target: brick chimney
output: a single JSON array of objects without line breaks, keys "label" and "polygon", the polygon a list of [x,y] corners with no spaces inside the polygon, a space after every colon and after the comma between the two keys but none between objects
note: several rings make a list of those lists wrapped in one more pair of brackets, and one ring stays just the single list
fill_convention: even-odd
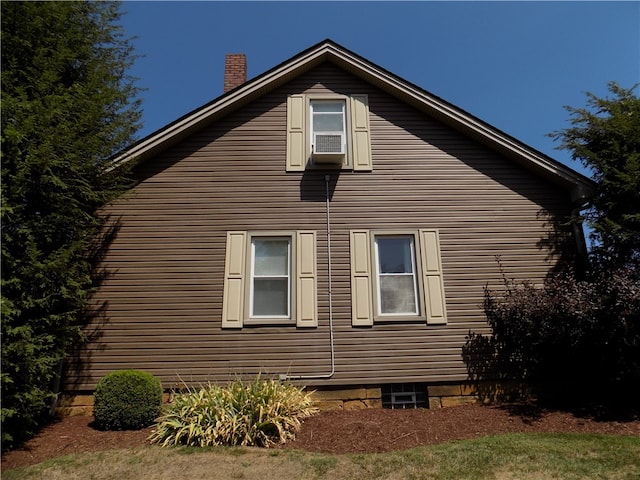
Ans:
[{"label": "brick chimney", "polygon": [[246,64],[246,58],[245,54],[227,54],[225,62],[224,87],[224,93],[225,93],[246,82],[247,69]]}]

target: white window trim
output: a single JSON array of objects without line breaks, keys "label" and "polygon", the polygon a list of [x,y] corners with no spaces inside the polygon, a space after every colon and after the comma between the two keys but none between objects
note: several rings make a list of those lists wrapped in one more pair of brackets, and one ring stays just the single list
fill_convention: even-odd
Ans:
[{"label": "white window trim", "polygon": [[[315,155],[315,141],[317,135],[340,135],[342,140],[341,148],[345,158],[342,163],[344,164],[349,151],[348,146],[348,139],[347,108],[348,101],[346,97],[342,98],[316,98],[314,97],[309,99],[309,132],[311,148],[311,154]],[[317,114],[341,115],[342,119],[342,130],[316,130],[315,123],[315,119]],[[341,112],[316,112],[313,106],[323,103],[339,103],[341,106]]]},{"label": "white window trim", "polygon": [[[247,256],[246,261],[247,271],[245,280],[246,284],[245,290],[248,294],[245,299],[245,309],[244,324],[249,325],[280,324],[295,324],[295,319],[293,314],[296,310],[295,297],[296,299],[295,282],[291,281],[296,274],[297,265],[295,265],[296,253],[296,233],[291,231],[255,232],[249,231],[247,241]],[[289,239],[288,262],[289,266],[288,285],[288,313],[286,316],[282,315],[253,315],[254,273],[254,238],[285,239]]]},{"label": "white window trim", "polygon": [[[293,249],[293,235],[274,236],[270,235],[260,235],[254,234],[249,237],[250,251],[249,263],[250,265],[250,274],[248,275],[250,296],[249,294],[249,316],[247,320],[282,319],[291,320],[292,304],[292,283],[293,257],[292,253]],[[284,315],[255,315],[253,312],[255,306],[254,301],[255,278],[287,278],[287,313]],[[287,240],[287,275],[255,275],[255,245],[254,240],[258,238],[266,238],[274,240]]]},{"label": "white window trim", "polygon": [[[372,230],[370,234],[371,247],[370,245],[372,272],[372,285],[374,304],[373,317],[374,321],[383,322],[388,321],[392,322],[397,321],[409,321],[414,320],[425,321],[424,299],[425,297],[422,282],[421,263],[420,259],[422,254],[418,240],[418,232],[411,230]],[[380,288],[377,237],[394,237],[401,238],[411,237],[412,245],[412,254],[414,286],[414,293],[416,301],[416,313],[383,313],[381,307]]]},{"label": "white window trim", "polygon": [[[374,233],[372,237],[374,250],[374,256],[373,261],[375,266],[376,308],[377,315],[384,318],[392,319],[409,316],[419,318],[422,306],[419,284],[420,274],[419,276],[417,257],[419,252],[415,233],[407,234],[390,234]],[[382,310],[381,285],[380,278],[387,276],[391,277],[410,276],[413,280],[413,292],[415,303],[415,312],[385,313]],[[382,273],[380,270],[380,265],[378,241],[381,238],[406,238],[410,239],[412,272],[408,273]]]},{"label": "white window trim", "polygon": [[[352,136],[350,101],[349,97],[345,95],[335,94],[308,94],[305,101],[306,117],[306,123],[308,134],[306,139],[308,143],[306,149],[307,154],[310,162],[306,168],[315,169],[344,169],[351,170],[353,165],[352,158]],[[344,130],[343,135],[344,158],[341,164],[324,164],[313,162],[313,144],[314,140],[313,121],[313,113],[312,106],[314,102],[331,102],[331,101],[343,103],[343,126]]]}]

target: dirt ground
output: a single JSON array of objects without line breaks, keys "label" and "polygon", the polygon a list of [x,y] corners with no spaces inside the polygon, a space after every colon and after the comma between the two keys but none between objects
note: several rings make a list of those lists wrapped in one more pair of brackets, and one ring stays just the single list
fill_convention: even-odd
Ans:
[{"label": "dirt ground", "polygon": [[[280,447],[327,453],[383,452],[507,432],[563,432],[608,434],[640,436],[640,418],[637,414],[632,416],[598,416],[543,409],[529,405],[494,406],[468,405],[441,409],[390,410],[376,409],[322,412],[306,420],[301,429],[296,440]],[[76,416],[59,419],[45,428],[22,448],[8,453],[2,457],[2,470],[39,463],[47,459],[74,453],[143,446],[153,427],[136,431],[100,431],[91,427],[92,417]]]}]

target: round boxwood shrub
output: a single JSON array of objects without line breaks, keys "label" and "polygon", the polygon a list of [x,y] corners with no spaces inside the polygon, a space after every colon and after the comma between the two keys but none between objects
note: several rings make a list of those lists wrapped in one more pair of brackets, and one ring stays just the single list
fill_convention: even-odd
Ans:
[{"label": "round boxwood shrub", "polygon": [[96,427],[105,430],[125,430],[140,429],[152,424],[161,412],[162,390],[160,379],[147,372],[132,370],[121,370],[109,374],[102,378],[95,389],[94,414]]}]

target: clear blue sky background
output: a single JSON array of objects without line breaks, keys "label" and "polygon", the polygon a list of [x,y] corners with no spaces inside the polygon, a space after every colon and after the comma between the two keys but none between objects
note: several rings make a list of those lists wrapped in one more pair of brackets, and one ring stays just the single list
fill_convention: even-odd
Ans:
[{"label": "clear blue sky background", "polygon": [[545,135],[569,126],[565,104],[580,108],[586,104],[586,90],[600,96],[607,96],[607,81],[616,81],[626,88],[640,81],[640,2],[243,2],[140,2],[124,1],[122,23],[128,36],[137,36],[133,43],[140,57],[131,73],[140,79],[139,86],[148,89],[143,93],[144,125],[139,136],[145,136],[222,94],[224,59],[226,53],[246,53],[248,63],[248,77],[252,78],[324,39],[329,38],[384,68],[465,110],[531,146],[586,174],[578,163],[572,162],[568,152],[556,150],[557,143]]}]

